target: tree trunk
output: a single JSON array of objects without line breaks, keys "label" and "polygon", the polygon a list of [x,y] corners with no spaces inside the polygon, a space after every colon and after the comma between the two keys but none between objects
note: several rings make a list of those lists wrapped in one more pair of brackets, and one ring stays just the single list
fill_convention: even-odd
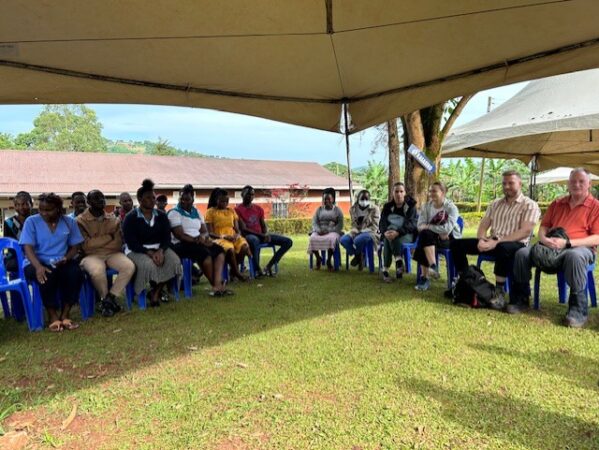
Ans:
[{"label": "tree trunk", "polygon": [[[411,196],[421,205],[425,203],[427,197],[428,179],[426,171],[419,164],[414,162],[412,157],[408,156],[412,163],[411,172],[406,171],[406,191]],[[416,111],[405,115],[405,122],[407,126],[406,131],[408,135],[409,142],[424,151],[425,147],[425,138],[421,118],[420,111]]]},{"label": "tree trunk", "polygon": [[388,194],[390,199],[392,195],[392,190],[395,183],[400,181],[400,161],[399,163],[400,150],[397,120],[394,119],[387,122],[388,140],[389,169],[388,172]]}]

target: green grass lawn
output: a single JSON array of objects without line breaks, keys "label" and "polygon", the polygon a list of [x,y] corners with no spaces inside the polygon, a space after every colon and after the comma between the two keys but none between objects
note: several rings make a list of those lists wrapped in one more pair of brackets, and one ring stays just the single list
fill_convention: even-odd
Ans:
[{"label": "green grass lawn", "polygon": [[[542,310],[513,317],[497,312],[456,307],[443,298],[444,277],[423,295],[414,291],[415,274],[388,285],[366,271],[312,272],[308,271],[305,237],[297,237],[292,251],[282,263],[280,277],[234,286],[237,295],[220,300],[208,297],[204,282],[194,288],[194,298],[143,312],[136,309],[109,319],[94,317],[75,332],[29,333],[23,323],[0,321],[0,415],[4,431],[24,430],[28,448],[123,448],[274,449],[527,448],[599,448],[599,312],[593,309],[587,328],[578,331],[559,325],[567,307],[558,304],[555,277],[542,278]],[[74,410],[76,416],[65,428],[63,423]]]}]

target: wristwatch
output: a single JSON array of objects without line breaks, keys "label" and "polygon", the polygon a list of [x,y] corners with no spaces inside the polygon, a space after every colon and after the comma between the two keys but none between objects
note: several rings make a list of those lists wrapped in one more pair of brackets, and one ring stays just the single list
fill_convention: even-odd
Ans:
[{"label": "wristwatch", "polygon": [[572,248],[572,246],[569,240],[566,243],[565,248],[568,249]]}]

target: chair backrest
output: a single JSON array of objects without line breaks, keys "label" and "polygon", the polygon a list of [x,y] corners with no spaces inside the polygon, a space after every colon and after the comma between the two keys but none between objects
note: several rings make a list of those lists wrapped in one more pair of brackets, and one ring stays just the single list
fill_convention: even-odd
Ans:
[{"label": "chair backrest", "polygon": [[457,219],[457,223],[460,229],[460,232],[463,232],[464,224],[464,219],[460,215]]},{"label": "chair backrest", "polygon": [[0,280],[6,280],[7,276],[4,261],[5,250],[9,249],[12,250],[17,261],[18,273],[18,277],[24,280],[24,269],[23,271],[24,254],[22,249],[17,240],[10,238],[1,237],[0,240]]}]

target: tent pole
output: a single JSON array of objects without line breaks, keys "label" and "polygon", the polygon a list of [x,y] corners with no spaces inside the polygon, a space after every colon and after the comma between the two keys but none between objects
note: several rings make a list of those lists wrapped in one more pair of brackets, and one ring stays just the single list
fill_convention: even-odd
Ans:
[{"label": "tent pole", "polygon": [[534,200],[536,201],[536,177],[538,170],[537,159],[537,155],[535,154],[532,159],[531,162],[531,169],[529,189],[529,197]]},{"label": "tent pole", "polygon": [[349,131],[348,107],[348,103],[343,103],[342,107],[344,116],[344,129],[346,149],[346,154],[348,173],[348,182],[349,190],[350,204],[354,203],[353,202],[353,188],[351,168],[350,154]]}]

